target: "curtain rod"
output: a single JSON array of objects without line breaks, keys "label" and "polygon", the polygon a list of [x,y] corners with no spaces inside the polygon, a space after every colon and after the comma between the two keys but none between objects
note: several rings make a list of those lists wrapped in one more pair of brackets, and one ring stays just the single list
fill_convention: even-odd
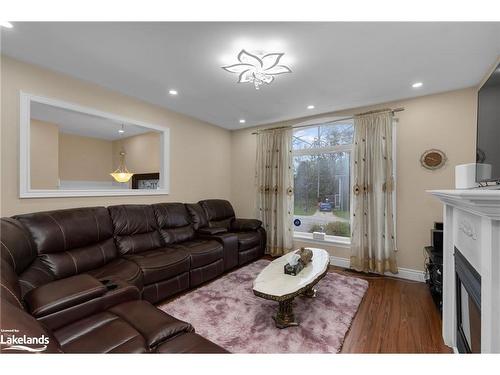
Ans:
[{"label": "curtain rod", "polygon": [[[346,117],[330,121],[327,122],[329,123],[336,122],[340,122],[353,119],[354,117],[359,116],[382,112],[386,111],[390,111],[394,114],[395,113],[404,111],[406,109],[403,107],[390,110],[392,109],[385,109],[370,111],[358,114],[356,114],[353,116]],[[259,134],[259,132],[279,129],[290,128],[302,128],[309,127],[318,126],[318,124],[310,124],[306,125],[299,125],[293,126],[293,125],[268,128],[260,129],[250,134],[255,135]]]}]

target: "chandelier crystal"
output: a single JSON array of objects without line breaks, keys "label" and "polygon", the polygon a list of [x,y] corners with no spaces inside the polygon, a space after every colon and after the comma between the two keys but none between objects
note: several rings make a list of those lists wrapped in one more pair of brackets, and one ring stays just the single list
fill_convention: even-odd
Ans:
[{"label": "chandelier crystal", "polygon": [[239,78],[238,83],[253,83],[255,88],[258,90],[264,84],[268,84],[272,83],[276,75],[293,72],[287,65],[278,65],[284,53],[270,53],[259,57],[243,50],[238,54],[238,59],[239,63],[221,67],[226,71],[239,74]]}]

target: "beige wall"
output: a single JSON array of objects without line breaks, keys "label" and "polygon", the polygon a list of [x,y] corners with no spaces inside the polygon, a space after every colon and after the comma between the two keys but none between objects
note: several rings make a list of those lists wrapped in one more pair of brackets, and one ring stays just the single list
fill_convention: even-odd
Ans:
[{"label": "beige wall", "polygon": [[59,176],[60,180],[78,181],[111,181],[110,173],[113,169],[112,156],[113,149],[112,142],[107,140],[64,133],[59,133]]},{"label": "beige wall", "polygon": [[[59,157],[58,142],[59,144],[59,131],[57,125],[37,120],[31,120],[30,129],[30,142],[31,146],[30,155],[30,180],[32,189],[57,189],[59,181],[58,161]],[[1,156],[3,160],[4,155]]]},{"label": "beige wall", "polygon": [[[397,128],[397,200],[398,262],[399,267],[423,270],[424,266],[423,247],[430,243],[430,230],[434,221],[442,221],[442,205],[424,191],[431,189],[454,188],[454,166],[458,164],[474,162],[475,157],[476,107],[476,90],[471,88],[456,91],[345,111],[318,116],[346,116],[372,109],[389,107],[393,108],[404,107],[405,111],[396,114],[399,121]],[[232,168],[231,172],[232,190],[232,201],[239,216],[251,217],[255,216],[254,169],[256,138],[250,133],[256,129],[246,129],[232,132]],[[419,159],[423,151],[432,148],[442,149],[449,159],[444,167],[435,171],[430,171],[421,167]],[[346,258],[350,251],[345,248],[327,247],[332,255]],[[314,117],[266,125],[271,126],[291,125]]]},{"label": "beige wall", "polygon": [[161,153],[160,146],[160,133],[156,132],[150,132],[130,137],[112,142],[113,154],[113,171],[119,166],[120,156],[119,154],[122,149],[126,152],[125,161],[128,170],[134,173],[156,173],[160,171],[160,157]]},{"label": "beige wall", "polygon": [[[130,203],[151,203],[169,201],[191,202],[207,198],[217,198],[230,199],[230,169],[231,132],[209,124],[141,101],[77,79],[2,56],[1,63],[1,216],[8,216],[21,213],[73,207]],[[162,196],[112,197],[100,197],[25,199],[19,199],[19,90],[33,94],[58,99],[112,113],[125,117],[170,128],[171,145],[170,156],[171,164],[170,177],[171,183],[169,195]]]}]

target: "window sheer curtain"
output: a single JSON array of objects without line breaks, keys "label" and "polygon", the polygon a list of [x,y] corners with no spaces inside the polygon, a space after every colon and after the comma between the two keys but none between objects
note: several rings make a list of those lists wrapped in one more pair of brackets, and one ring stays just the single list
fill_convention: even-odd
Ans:
[{"label": "window sheer curtain", "polygon": [[397,274],[396,251],[396,241],[393,206],[393,191],[394,187],[393,164],[393,138],[392,132],[393,116],[391,111],[384,111],[354,117],[355,131],[354,135],[353,180],[353,209],[352,220],[351,253],[350,264],[353,269],[364,272],[374,272],[383,273],[387,271]]},{"label": "window sheer curtain", "polygon": [[266,253],[275,256],[280,256],[292,250],[293,244],[293,232],[292,228],[294,199],[293,188],[293,171],[292,140],[293,128],[262,131],[257,136],[256,175],[257,199],[257,214],[267,232],[267,244]]}]

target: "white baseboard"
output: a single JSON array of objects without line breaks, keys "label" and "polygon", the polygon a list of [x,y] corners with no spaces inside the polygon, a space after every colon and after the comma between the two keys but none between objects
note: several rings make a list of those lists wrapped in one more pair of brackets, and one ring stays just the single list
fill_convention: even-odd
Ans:
[{"label": "white baseboard", "polygon": [[417,270],[399,267],[398,270],[398,274],[386,273],[386,275],[391,276],[397,277],[409,280],[417,281],[421,282],[425,282],[425,273],[426,272]]},{"label": "white baseboard", "polygon": [[350,261],[348,258],[344,258],[332,256],[330,256],[330,264],[333,265],[340,267],[347,268],[351,267],[350,266]]},{"label": "white baseboard", "polygon": [[[388,271],[385,275],[414,281],[425,282],[425,272],[417,270],[405,268],[400,267],[397,274],[393,274]],[[350,261],[348,258],[344,258],[332,256],[330,256],[330,264],[333,265],[344,268],[350,268]]]}]

